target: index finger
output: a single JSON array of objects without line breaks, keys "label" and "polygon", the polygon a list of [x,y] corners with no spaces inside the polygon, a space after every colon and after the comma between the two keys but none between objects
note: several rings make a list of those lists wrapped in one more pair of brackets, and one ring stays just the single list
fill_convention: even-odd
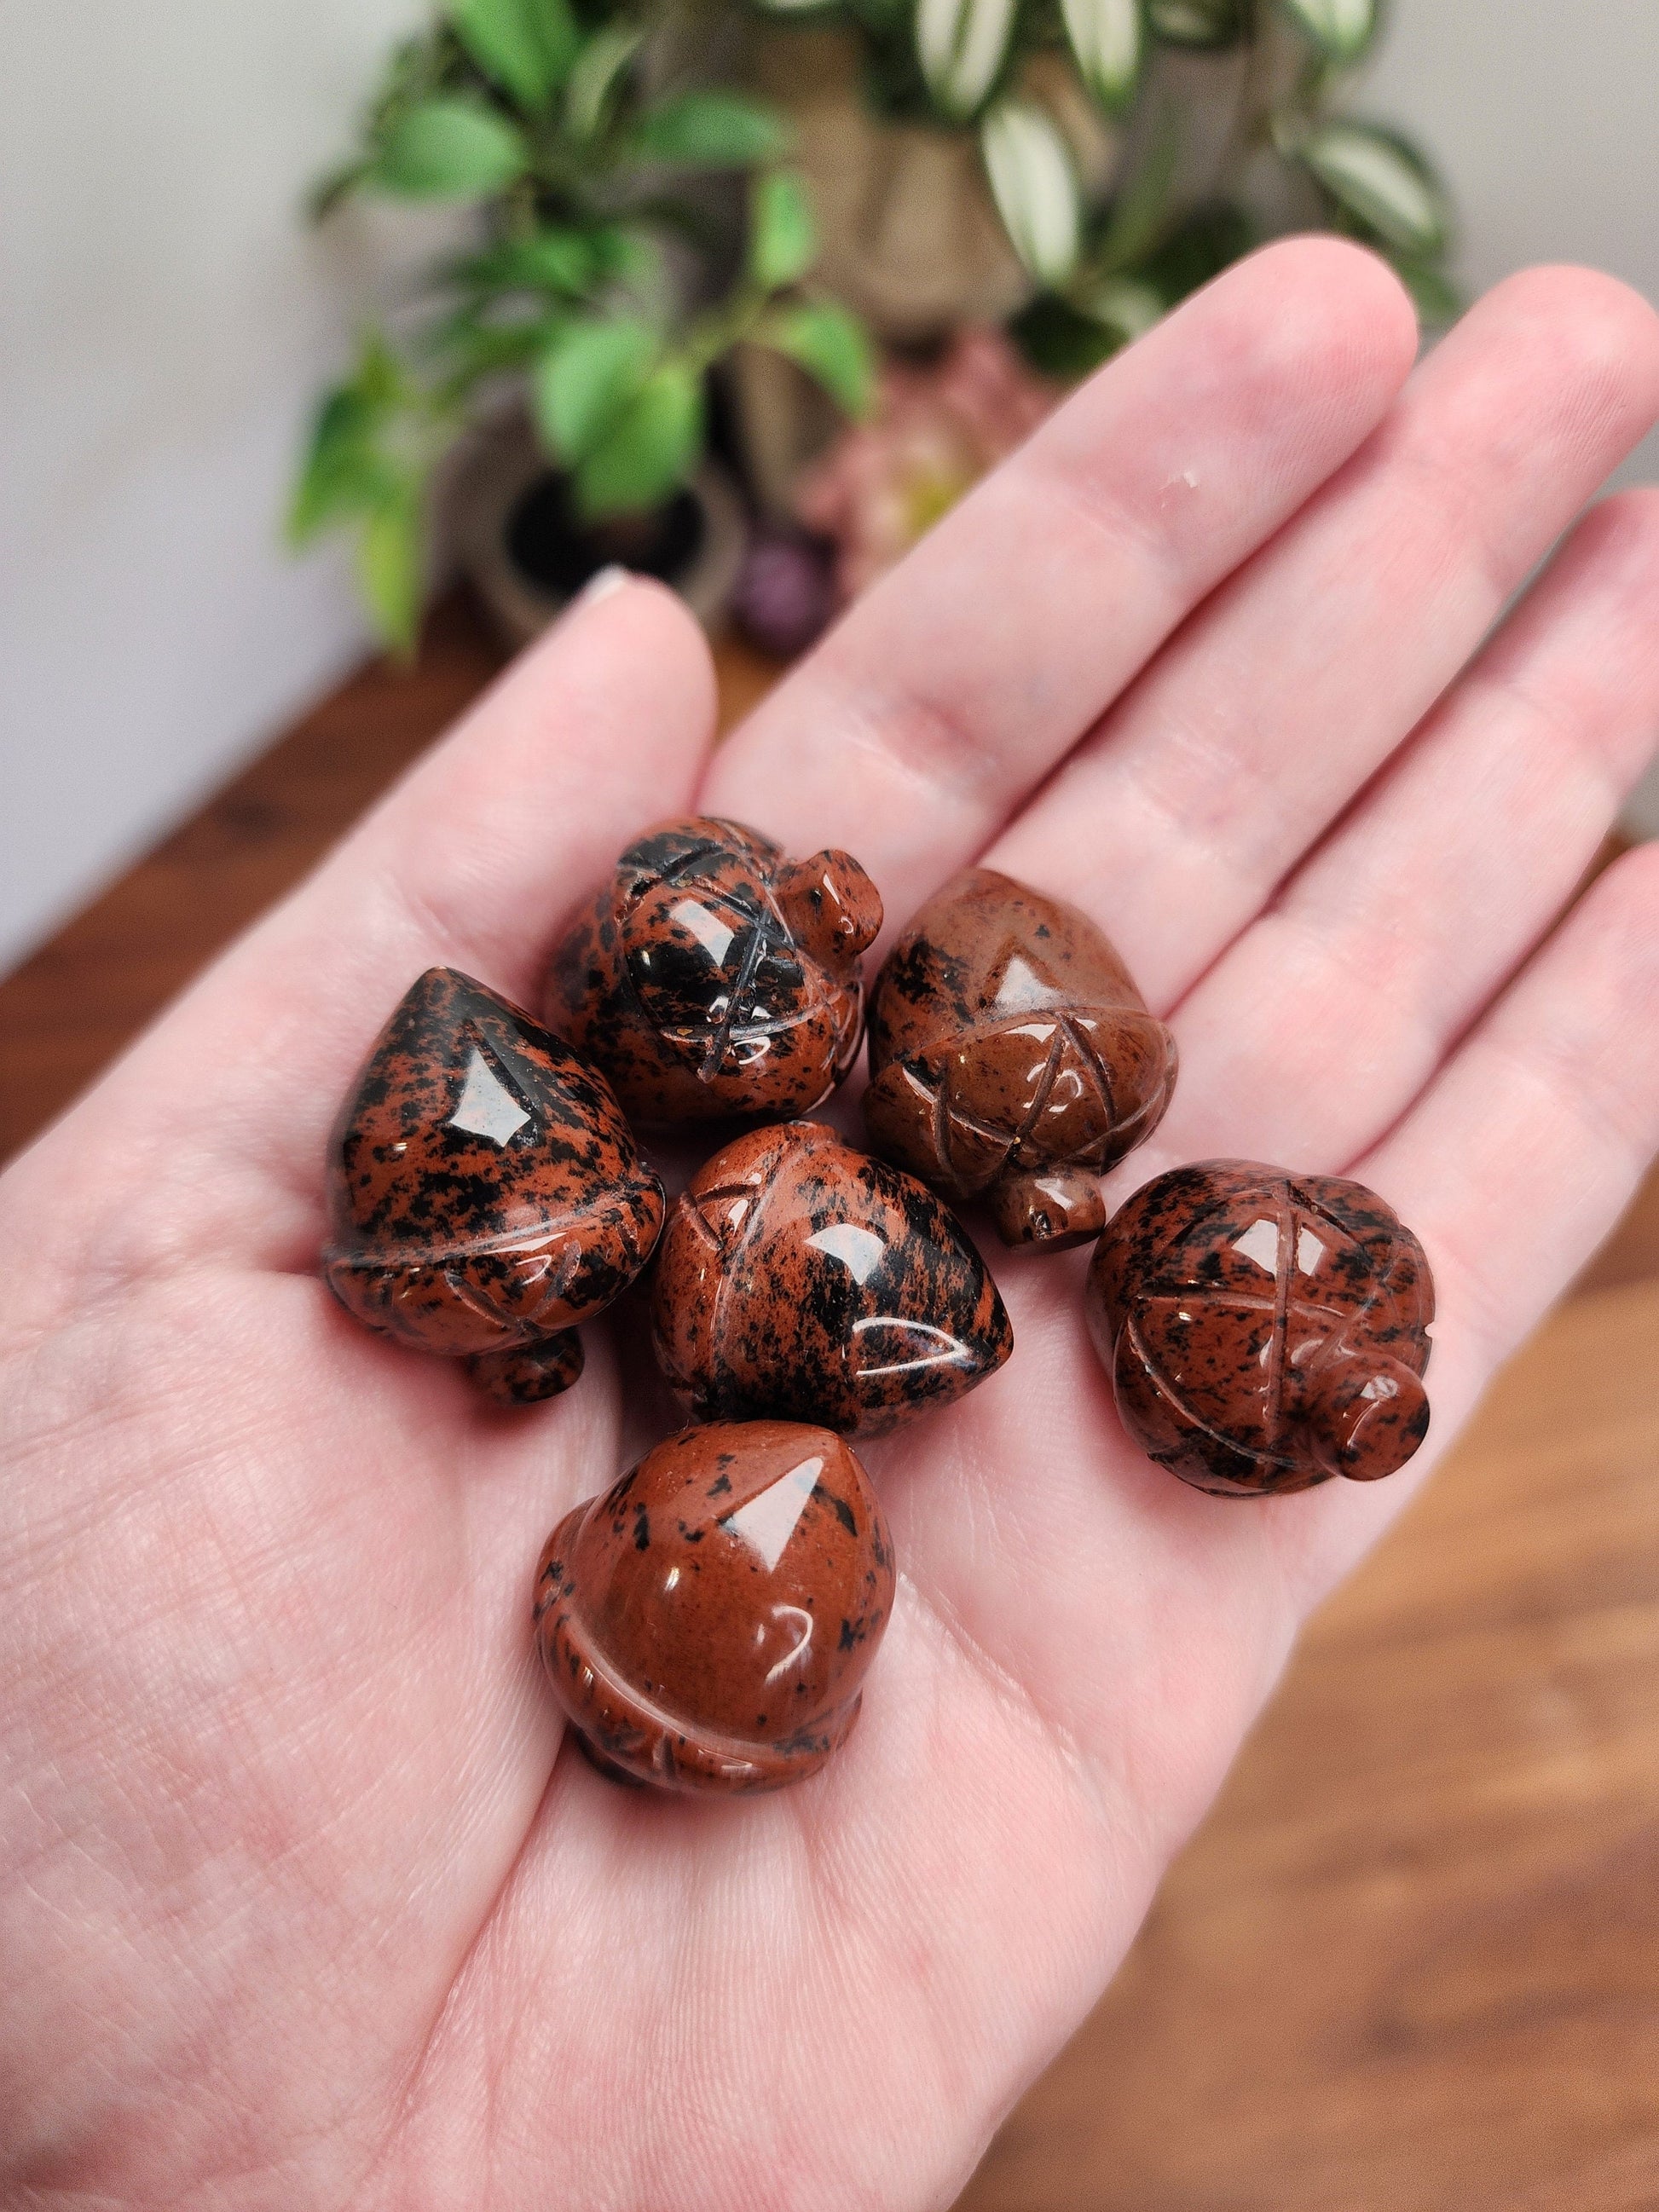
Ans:
[{"label": "index finger", "polygon": [[1270,246],[1227,273],[1094,377],[861,602],[714,757],[699,802],[708,810],[750,820],[796,850],[843,844],[871,868],[896,916],[979,849],[1199,602],[1294,513],[1370,433],[1404,382],[1416,354],[1417,325],[1399,282],[1369,252],[1326,237]]}]

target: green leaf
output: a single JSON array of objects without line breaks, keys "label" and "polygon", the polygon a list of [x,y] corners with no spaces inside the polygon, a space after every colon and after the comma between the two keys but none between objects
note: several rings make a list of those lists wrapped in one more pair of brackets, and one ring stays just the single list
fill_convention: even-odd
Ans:
[{"label": "green leaf", "polygon": [[451,264],[446,274],[462,291],[482,296],[528,291],[561,297],[585,296],[602,271],[602,258],[586,233],[572,228],[549,227],[493,246]]},{"label": "green leaf", "polygon": [[1410,293],[1422,325],[1429,330],[1442,330],[1455,320],[1464,309],[1464,298],[1457,285],[1437,263],[1397,253],[1391,256],[1392,264]]},{"label": "green leaf", "polygon": [[365,337],[351,376],[325,395],[316,415],[309,444],[292,495],[285,527],[289,541],[296,550],[338,521],[368,511],[391,496],[398,480],[382,450],[382,436],[409,395],[402,369],[378,331]]},{"label": "green leaf", "polygon": [[1200,204],[1153,252],[1140,259],[1129,274],[1157,289],[1168,307],[1177,303],[1250,251],[1259,240],[1256,225],[1243,209],[1228,202]]},{"label": "green leaf", "polygon": [[844,412],[856,419],[868,413],[873,395],[875,371],[872,349],[863,325],[851,312],[836,301],[800,302],[767,318],[756,334],[761,342],[793,360],[821,385]]},{"label": "green leaf", "polygon": [[492,322],[471,310],[465,310],[448,319],[431,337],[430,351],[444,378],[439,396],[445,402],[459,401],[480,380],[507,370],[525,368],[542,356],[561,325],[544,315],[514,321]]},{"label": "green leaf", "polygon": [[1099,105],[1109,113],[1121,113],[1132,101],[1141,68],[1144,46],[1143,0],[1061,0],[1061,16],[1081,76]]},{"label": "green leaf", "polygon": [[1378,129],[1345,119],[1322,124],[1293,150],[1337,202],[1372,234],[1401,252],[1430,258],[1443,249],[1449,232],[1449,216],[1443,191],[1422,157],[1402,139]]},{"label": "green leaf", "polygon": [[1111,208],[1093,258],[1102,271],[1115,271],[1133,264],[1154,246],[1168,222],[1181,146],[1181,135],[1172,108],[1164,104],[1156,113],[1141,159],[1124,183]]},{"label": "green leaf", "polygon": [[568,127],[577,140],[588,141],[597,136],[607,122],[612,100],[622,77],[637,53],[643,34],[636,28],[621,22],[605,25],[586,41],[572,66],[565,89],[565,112]]},{"label": "green leaf", "polygon": [[701,456],[705,434],[702,379],[686,363],[667,362],[658,368],[629,400],[602,440],[583,459],[574,471],[575,500],[580,511],[592,520],[659,506],[688,479]]},{"label": "green leaf", "polygon": [[581,46],[581,34],[568,0],[521,0],[545,60],[550,90],[557,90],[568,79]]},{"label": "green leaf", "polygon": [[1081,242],[1081,197],[1076,173],[1066,143],[1048,111],[1030,102],[1011,99],[1000,102],[986,117],[981,131],[981,148],[994,198],[1022,265],[1041,283],[1052,288],[1062,283],[1076,265]]},{"label": "green leaf", "polygon": [[781,119],[769,106],[735,92],[710,88],[687,91],[659,104],[642,115],[634,134],[634,148],[641,156],[677,167],[713,169],[744,167],[775,159],[786,150],[788,133]]},{"label": "green leaf", "polygon": [[916,0],[915,35],[917,57],[932,99],[944,115],[956,121],[966,120],[980,109],[1004,67],[1012,32],[1016,0]]},{"label": "green leaf", "polygon": [[374,164],[368,159],[358,156],[339,164],[317,179],[307,190],[304,206],[308,220],[320,223],[372,175]]},{"label": "green leaf", "polygon": [[525,171],[529,157],[527,146],[519,129],[482,100],[464,94],[424,100],[404,112],[391,127],[373,171],[375,181],[385,190],[404,198],[470,198],[497,191]]},{"label": "green leaf", "polygon": [[1142,277],[1115,276],[1091,289],[1083,304],[1092,319],[1106,328],[1120,343],[1130,343],[1156,325],[1170,303],[1157,285]]},{"label": "green leaf", "polygon": [[1361,56],[1371,42],[1377,25],[1376,0],[1281,0],[1281,5],[1304,37],[1326,58],[1339,64],[1351,64]]},{"label": "green leaf", "polygon": [[811,207],[802,179],[792,171],[775,171],[759,179],[752,192],[749,252],[749,271],[755,283],[769,291],[793,283],[807,270],[816,255],[817,240]]},{"label": "green leaf", "polygon": [[449,0],[448,18],[465,50],[486,76],[532,113],[540,111],[553,88],[548,59],[525,0]]},{"label": "green leaf", "polygon": [[299,550],[336,523],[372,509],[386,498],[391,487],[390,474],[373,441],[377,419],[356,392],[343,386],[328,394],[320,407],[301,472],[291,496],[284,532],[290,545]]},{"label": "green leaf", "polygon": [[1244,0],[1149,0],[1149,25],[1156,36],[1168,44],[1200,49],[1216,49],[1235,44],[1246,29]]},{"label": "green leaf", "polygon": [[358,541],[356,563],[359,587],[379,635],[401,659],[412,657],[418,626],[422,586],[422,502],[417,483],[405,482],[368,517]]},{"label": "green leaf", "polygon": [[1040,374],[1062,382],[1073,382],[1091,373],[1119,349],[1120,335],[1053,294],[1040,295],[1008,325],[1009,334],[1033,368]]},{"label": "green leaf", "polygon": [[610,431],[645,383],[658,343],[654,331],[637,319],[585,317],[567,324],[538,361],[532,392],[538,425],[551,453],[568,466],[580,461],[610,434]]}]

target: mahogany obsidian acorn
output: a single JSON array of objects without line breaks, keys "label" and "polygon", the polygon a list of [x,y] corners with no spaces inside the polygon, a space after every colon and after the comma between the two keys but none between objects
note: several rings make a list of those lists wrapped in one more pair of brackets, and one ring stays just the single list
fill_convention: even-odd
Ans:
[{"label": "mahogany obsidian acorn", "polygon": [[620,1776],[684,1791],[751,1792],[775,1789],[813,1773],[847,1736],[860,1711],[860,1686],[890,1612],[895,1583],[891,1543],[878,1500],[856,1456],[842,1439],[823,1429],[775,1421],[688,1428],[659,1444],[603,1496],[575,1509],[551,1534],[538,1569],[535,1608],[538,1644],[553,1686],[597,1765]]},{"label": "mahogany obsidian acorn", "polygon": [[1004,1363],[1013,1345],[1005,1307],[975,1248],[948,1209],[915,1179],[846,1145],[825,1125],[799,1121],[739,1137],[704,1165],[670,1213],[656,1273],[653,1335],[664,1373],[698,1419],[775,1418],[817,1421],[848,1435],[877,1435],[915,1413],[957,1400]]},{"label": "mahogany obsidian acorn", "polygon": [[1173,1170],[1144,1186],[1115,1215],[1093,1255],[1084,1299],[1091,1335],[1113,1380],[1123,1425],[1151,1457],[1198,1488],[1227,1496],[1301,1491],[1339,1474],[1365,1481],[1391,1474],[1413,1454],[1427,1430],[1430,1407],[1422,1382],[1435,1304],[1431,1277],[1421,1245],[1382,1200],[1358,1182],[1235,1161],[1212,1161]]},{"label": "mahogany obsidian acorn", "polygon": [[851,856],[833,849],[793,862],[760,834],[726,820],[696,817],[657,826],[626,849],[613,875],[554,954],[548,979],[547,1020],[604,1070],[631,1118],[656,1124],[738,1116],[785,1119],[817,1105],[847,1073],[859,1049],[863,1007],[860,956],[881,929],[882,903],[868,876]]},{"label": "mahogany obsidian acorn", "polygon": [[1109,939],[1083,913],[992,871],[973,868],[953,878],[918,913],[883,965],[872,993],[869,1022],[871,1083],[863,1103],[867,1129],[876,1148],[959,1202],[987,1197],[1004,1242],[1060,1250],[1099,1234],[1106,1218],[1097,1179],[1155,1129],[1170,1101],[1177,1066],[1171,1033],[1152,1016]]},{"label": "mahogany obsidian acorn", "polygon": [[650,1256],[664,1218],[661,1183],[641,1161],[627,1124],[603,1078],[566,1044],[481,983],[441,967],[422,975],[400,1002],[345,1101],[331,1140],[325,1278],[343,1304],[362,1322],[422,1350],[467,1358],[474,1381],[501,1402],[526,1403],[568,1388],[582,1370],[580,1344],[571,1330],[614,1301]]}]

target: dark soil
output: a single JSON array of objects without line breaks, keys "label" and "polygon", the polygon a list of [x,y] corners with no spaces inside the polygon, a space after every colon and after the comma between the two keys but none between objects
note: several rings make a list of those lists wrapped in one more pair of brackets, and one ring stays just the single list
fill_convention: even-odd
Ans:
[{"label": "dark soil", "polygon": [[671,583],[683,574],[701,549],[705,526],[702,509],[690,491],[682,490],[662,507],[596,524],[580,522],[570,506],[568,480],[549,471],[525,490],[509,514],[506,534],[507,551],[515,566],[539,589],[559,599],[572,597],[597,572],[612,562]]}]

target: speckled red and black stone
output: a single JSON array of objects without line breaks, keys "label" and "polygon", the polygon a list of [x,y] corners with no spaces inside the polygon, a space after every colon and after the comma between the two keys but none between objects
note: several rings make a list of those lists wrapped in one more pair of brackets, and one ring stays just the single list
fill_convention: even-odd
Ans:
[{"label": "speckled red and black stone", "polygon": [[386,1025],[340,1113],[330,1146],[325,1279],[344,1305],[362,1322],[422,1350],[457,1356],[479,1355],[474,1377],[493,1395],[515,1401],[550,1395],[580,1373],[580,1346],[550,1340],[612,1303],[651,1255],[665,1205],[660,1182],[641,1161],[628,1127],[604,1079],[571,1048],[489,988],[452,969],[431,969],[412,986]]},{"label": "speckled red and black stone", "polygon": [[554,953],[546,980],[546,1020],[604,1071],[631,1119],[641,1124],[794,1115],[818,1104],[846,1074],[858,1052],[863,1015],[860,955],[881,929],[882,904],[868,877],[851,856],[830,849],[801,861],[787,860],[774,843],[741,824],[696,817],[658,826],[624,851],[614,874]]},{"label": "speckled red and black stone", "polygon": [[1429,1426],[1429,1404],[1422,1382],[1435,1304],[1431,1276],[1420,1244],[1382,1200],[1354,1181],[1288,1172],[1252,1163],[1218,1160],[1173,1170],[1143,1187],[1114,1217],[1092,1259],[1084,1300],[1091,1339],[1113,1381],[1124,1426],[1152,1458],[1196,1487],[1223,1496],[1301,1491],[1339,1474],[1369,1481],[1396,1471],[1416,1450]]},{"label": "speckled red and black stone", "polygon": [[689,1428],[659,1445],[603,1496],[579,1507],[552,1533],[538,1568],[535,1602],[538,1642],[554,1690],[602,1770],[676,1790],[733,1793],[774,1790],[811,1775],[846,1737],[859,1714],[861,1685],[891,1612],[895,1578],[891,1542],[878,1502],[856,1456],[842,1439],[822,1429],[775,1421]]},{"label": "speckled red and black stone", "polygon": [[653,1340],[664,1373],[698,1419],[774,1418],[815,1421],[848,1435],[876,1435],[918,1413],[956,1401],[1008,1358],[1013,1334],[1000,1297],[975,1247],[945,1206],[915,1179],[848,1146],[823,1124],[795,1122],[739,1137],[705,1164],[670,1213],[654,1283]]},{"label": "speckled red and black stone", "polygon": [[1097,1180],[1157,1127],[1173,1093],[1177,1057],[1170,1031],[1152,1016],[1109,940],[1082,912],[990,870],[971,868],[951,879],[917,914],[883,965],[872,992],[869,1021],[871,1085],[864,1100],[865,1120],[875,1148],[959,1202],[986,1196],[1005,1240],[1057,1250],[1084,1241],[1105,1224]]}]

